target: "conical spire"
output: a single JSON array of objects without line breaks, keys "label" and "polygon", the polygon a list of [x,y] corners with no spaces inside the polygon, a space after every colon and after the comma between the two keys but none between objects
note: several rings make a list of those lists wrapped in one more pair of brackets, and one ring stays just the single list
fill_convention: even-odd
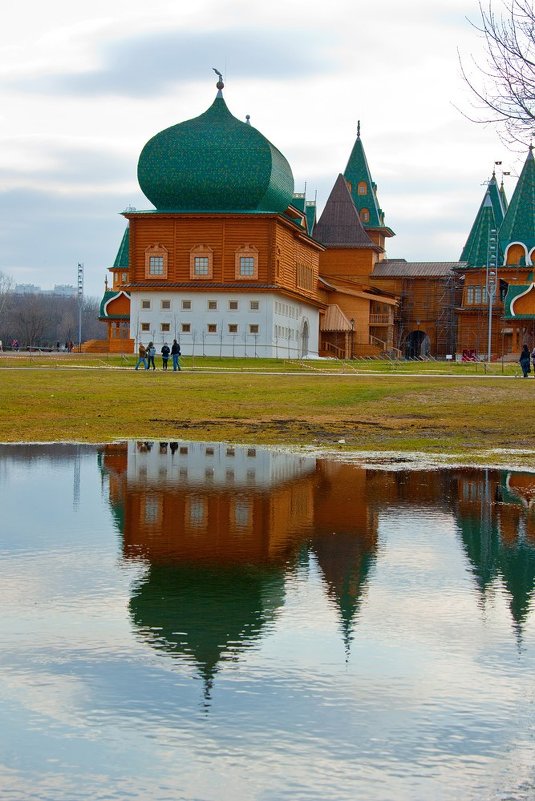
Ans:
[{"label": "conical spire", "polygon": [[335,247],[374,248],[376,247],[365,231],[343,175],[339,174],[319,220],[314,228],[314,238],[326,246]]},{"label": "conical spire", "polygon": [[350,187],[351,197],[364,223],[366,228],[384,227],[384,215],[379,206],[376,194],[376,184],[373,182],[360,135],[360,121],[358,121],[357,130],[357,137],[349,158],[347,165],[343,174]]},{"label": "conical spire", "polygon": [[129,268],[129,226],[127,226],[123,235],[113,266],[115,268]]},{"label": "conical spire", "polygon": [[514,242],[523,244],[527,248],[528,254],[535,246],[535,162],[533,154],[533,146],[530,146],[527,158],[519,178],[499,232],[499,239],[501,248],[504,252],[509,244]]},{"label": "conical spire", "polygon": [[502,202],[502,204],[504,211],[504,215],[507,210],[508,206],[508,202],[505,191],[503,181],[503,177],[502,179],[499,191]]},{"label": "conical spire", "polygon": [[[479,267],[486,266],[489,259],[489,245],[492,231],[496,232],[504,218],[504,209],[494,173],[486,188],[483,200],[467,240],[460,257],[460,261],[467,262],[470,267]],[[501,259],[501,252],[497,257],[496,265]]]}]

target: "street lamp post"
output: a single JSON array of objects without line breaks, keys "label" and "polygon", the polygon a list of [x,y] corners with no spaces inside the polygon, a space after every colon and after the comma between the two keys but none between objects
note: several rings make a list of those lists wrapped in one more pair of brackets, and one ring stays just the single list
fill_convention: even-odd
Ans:
[{"label": "street lamp post", "polygon": [[82,337],[81,333],[82,329],[82,316],[83,296],[84,274],[84,267],[83,263],[78,263],[78,285],[77,289],[78,307],[78,349],[81,353],[81,347]]},{"label": "street lamp post", "polygon": [[497,244],[496,229],[493,228],[489,230],[486,273],[486,289],[488,301],[488,331],[487,354],[487,361],[490,365],[491,360],[492,326],[492,315],[493,303],[496,292],[497,278],[496,272],[497,260],[496,246]]},{"label": "street lamp post", "polygon": [[350,353],[350,357],[351,361],[353,359],[354,343],[354,332],[355,322],[354,317],[350,319],[351,330],[351,334]]}]

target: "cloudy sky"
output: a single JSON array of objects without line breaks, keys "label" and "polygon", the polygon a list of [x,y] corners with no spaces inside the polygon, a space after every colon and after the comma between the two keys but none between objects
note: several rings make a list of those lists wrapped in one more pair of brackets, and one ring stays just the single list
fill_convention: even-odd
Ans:
[{"label": "cloudy sky", "polygon": [[[387,223],[397,234],[389,243],[388,256],[417,260],[457,260],[470,228],[495,160],[503,160],[503,169],[518,174],[527,154],[507,151],[494,129],[473,124],[457,108],[470,112],[470,97],[459,73],[458,49],[469,67],[471,58],[481,58],[482,43],[468,19],[478,22],[477,0],[384,0],[373,5],[356,0],[252,2],[248,0],[198,0],[194,4],[167,0],[94,0],[89,4],[32,0],[12,4],[0,30],[0,270],[19,283],[33,283],[47,289],[58,283],[76,283],[76,264],[85,263],[85,294],[100,296],[107,269],[113,262],[126,223],[119,213],[130,205],[140,209],[151,207],[136,183],[137,158],[145,142],[159,130],[204,112],[216,94],[213,65],[225,73],[225,100],[236,118],[251,114],[251,122],[283,152],[293,168],[296,191],[305,191],[322,209],[338,173],[345,169],[360,118],[362,137]],[[515,181],[506,177],[509,196]]]}]

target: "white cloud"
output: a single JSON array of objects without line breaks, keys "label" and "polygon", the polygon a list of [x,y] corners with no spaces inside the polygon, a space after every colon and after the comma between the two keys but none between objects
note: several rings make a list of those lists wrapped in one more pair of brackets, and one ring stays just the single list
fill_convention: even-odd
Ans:
[{"label": "white cloud", "polygon": [[[143,144],[160,129],[203,113],[215,95],[213,65],[225,72],[225,96],[232,113],[242,120],[246,115],[289,158],[299,192],[306,182],[310,198],[317,189],[321,209],[337,176],[345,167],[355,138],[357,119],[362,121],[363,140],[386,219],[397,235],[389,250],[409,259],[454,260],[461,250],[482,197],[481,181],[488,178],[495,158],[516,170],[493,130],[469,123],[453,105],[466,106],[466,90],[460,76],[457,51],[480,56],[481,42],[465,17],[477,18],[477,6],[467,0],[402,5],[392,0],[373,6],[342,0],[312,7],[304,0],[265,3],[204,1],[191,5],[157,0],[149,6],[139,0],[96,0],[89,6],[53,0],[28,12],[24,4],[11,5],[0,33],[4,83],[0,92],[3,138],[0,142],[0,190],[12,220],[21,207],[9,192],[45,194],[57,218],[47,213],[47,225],[58,232],[67,212],[76,240],[76,255],[55,237],[45,238],[40,263],[57,264],[58,274],[43,273],[13,226],[3,236],[9,243],[0,270],[26,270],[27,280],[45,287],[63,279],[58,272],[79,260],[85,261],[87,293],[101,293],[102,267],[112,261],[121,236],[116,214],[129,204],[148,208],[137,187],[136,165]],[[46,227],[36,204],[34,225]],[[111,245],[109,231],[117,228],[117,242]],[[95,215],[94,202],[101,196],[101,213]],[[418,225],[426,229],[423,241],[418,236]]]}]

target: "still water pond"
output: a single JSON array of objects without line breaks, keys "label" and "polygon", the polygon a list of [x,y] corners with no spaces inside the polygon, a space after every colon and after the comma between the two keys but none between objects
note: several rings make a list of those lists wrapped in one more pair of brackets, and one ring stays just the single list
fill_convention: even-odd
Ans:
[{"label": "still water pond", "polygon": [[5,801],[93,801],[101,799],[183,799],[187,801],[421,801],[433,799],[522,801],[535,798],[535,505],[535,474],[504,471],[375,469],[257,448],[234,448],[221,444],[135,442],[108,446],[0,446],[1,578],[0,797]]}]

